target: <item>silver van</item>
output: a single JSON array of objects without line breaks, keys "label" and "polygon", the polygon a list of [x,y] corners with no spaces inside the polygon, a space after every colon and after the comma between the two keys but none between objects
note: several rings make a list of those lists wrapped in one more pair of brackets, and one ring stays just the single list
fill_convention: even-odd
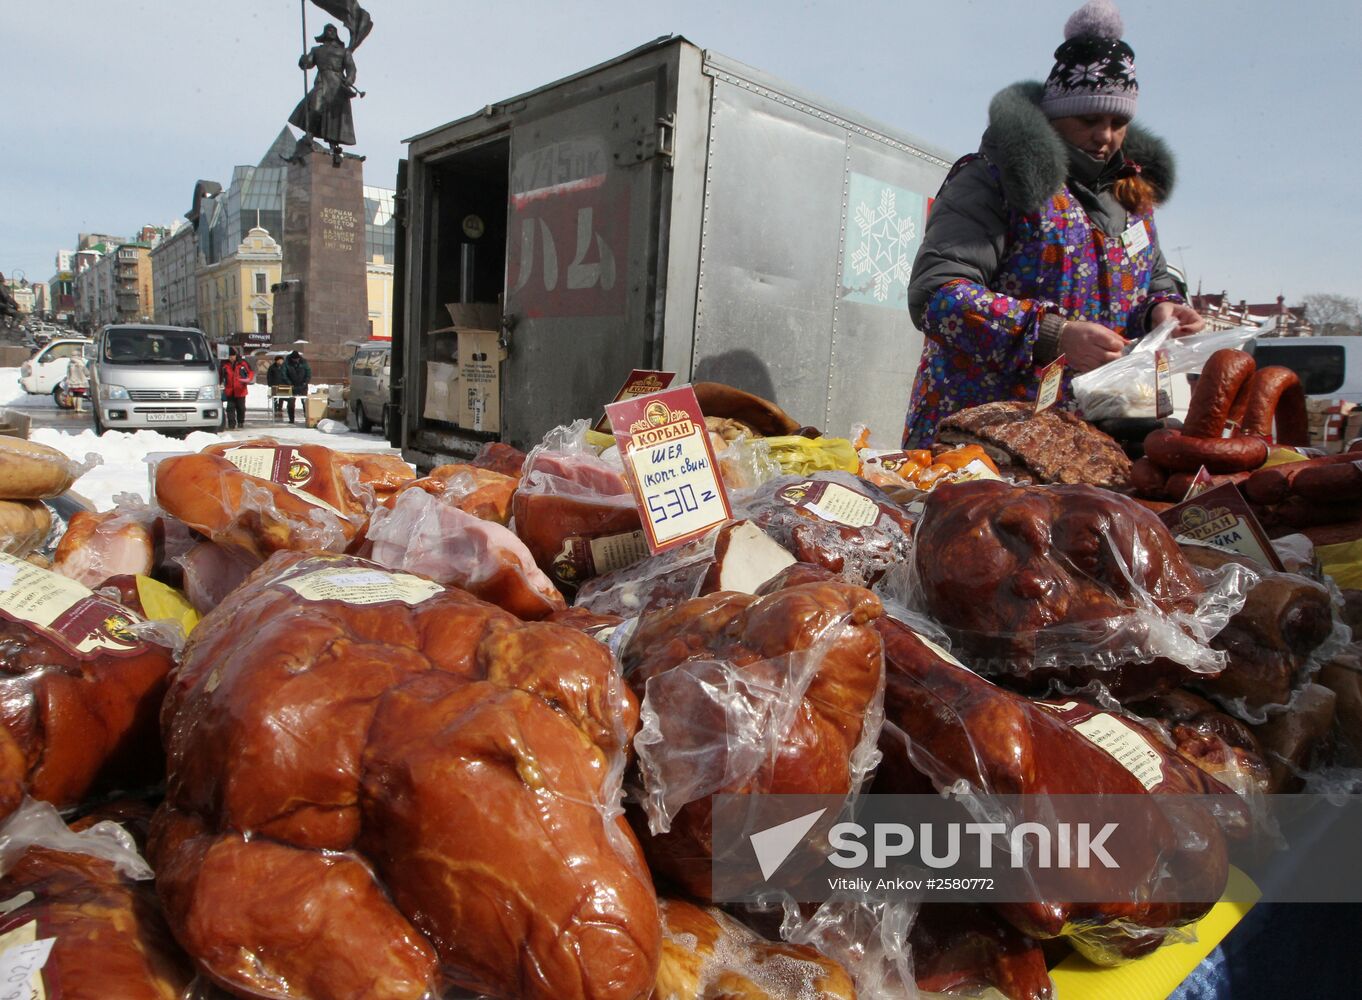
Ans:
[{"label": "silver van", "polygon": [[218,362],[203,333],[193,328],[129,324],[105,326],[97,336],[90,368],[90,389],[96,434],[109,429],[123,430],[152,429],[168,432],[219,428],[223,419]]},{"label": "silver van", "polygon": [[386,405],[390,400],[389,389],[391,350],[391,341],[365,343],[359,347],[350,364],[349,382],[348,423],[363,433],[377,427],[381,434],[386,430]]},{"label": "silver van", "polygon": [[1247,347],[1260,368],[1271,365],[1287,367],[1297,373],[1307,396],[1362,404],[1362,337],[1295,337],[1291,338],[1258,338]]}]

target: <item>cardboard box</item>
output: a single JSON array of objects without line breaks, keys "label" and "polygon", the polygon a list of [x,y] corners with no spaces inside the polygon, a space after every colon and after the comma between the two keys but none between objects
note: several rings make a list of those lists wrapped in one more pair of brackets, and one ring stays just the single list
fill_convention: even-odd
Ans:
[{"label": "cardboard box", "polygon": [[461,329],[459,333],[459,356],[458,423],[461,428],[482,433],[496,433],[500,431],[500,364],[502,357],[498,331]]},{"label": "cardboard box", "polygon": [[315,427],[325,415],[327,407],[327,398],[325,394],[310,395],[304,400],[306,420],[306,426],[310,428]]},{"label": "cardboard box", "polygon": [[431,361],[426,364],[425,402],[423,412],[424,418],[457,424],[459,420],[459,368],[453,364]]}]

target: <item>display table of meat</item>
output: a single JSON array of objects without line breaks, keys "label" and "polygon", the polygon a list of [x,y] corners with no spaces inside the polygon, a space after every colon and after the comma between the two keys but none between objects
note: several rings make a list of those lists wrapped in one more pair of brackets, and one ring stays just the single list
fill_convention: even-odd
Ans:
[{"label": "display table of meat", "polygon": [[463,592],[350,557],[277,553],[196,628],[164,705],[163,724],[169,767],[167,794],[148,845],[170,926],[203,973],[238,997],[425,998],[451,985],[502,997],[604,1000],[646,997],[656,975],[661,929],[651,878],[618,803],[623,756],[637,722],[637,704],[619,679],[609,651],[580,631],[545,623],[528,624]]}]

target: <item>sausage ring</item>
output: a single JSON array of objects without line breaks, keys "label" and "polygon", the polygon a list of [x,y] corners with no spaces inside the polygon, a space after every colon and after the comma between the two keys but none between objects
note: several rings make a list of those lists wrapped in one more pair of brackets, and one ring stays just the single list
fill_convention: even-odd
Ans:
[{"label": "sausage ring", "polygon": [[1183,426],[1184,433],[1189,436],[1203,438],[1219,438],[1232,411],[1240,408],[1240,403],[1256,370],[1256,365],[1252,357],[1242,350],[1223,349],[1214,353],[1206,363],[1196,385]]},{"label": "sausage ring", "polygon": [[1226,438],[1205,438],[1188,435],[1175,430],[1162,429],[1151,432],[1146,438],[1144,444],[1146,455],[1159,466],[1174,472],[1194,472],[1205,466],[1210,473],[1219,474],[1250,471],[1262,465],[1268,457],[1268,445],[1261,439],[1254,437]]},{"label": "sausage ring", "polygon": [[1276,424],[1276,442],[1286,445],[1309,445],[1309,435],[1304,392],[1297,374],[1292,370],[1279,366],[1271,366],[1258,371],[1253,378],[1248,391],[1248,402],[1242,422],[1242,433],[1267,437],[1272,436],[1274,419]]}]

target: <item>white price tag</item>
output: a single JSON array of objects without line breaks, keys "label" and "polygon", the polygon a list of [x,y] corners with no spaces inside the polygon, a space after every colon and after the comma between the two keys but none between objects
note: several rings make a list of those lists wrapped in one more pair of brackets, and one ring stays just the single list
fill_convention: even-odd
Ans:
[{"label": "white price tag", "polygon": [[1126,250],[1128,257],[1133,258],[1150,246],[1150,237],[1145,222],[1141,220],[1133,224],[1123,232],[1121,238]]},{"label": "white price tag", "polygon": [[35,995],[43,998],[46,994],[40,980],[36,985],[33,981],[47,961],[56,939],[47,938],[11,947],[0,954],[0,1000],[31,1000]]}]

